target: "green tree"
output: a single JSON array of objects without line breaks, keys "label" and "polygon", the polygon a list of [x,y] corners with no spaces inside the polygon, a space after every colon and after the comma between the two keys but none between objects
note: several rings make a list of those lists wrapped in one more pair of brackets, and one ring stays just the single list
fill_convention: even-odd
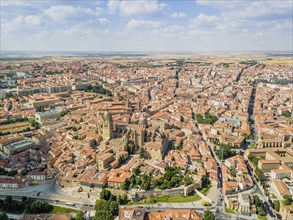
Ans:
[{"label": "green tree", "polygon": [[291,205],[291,204],[293,201],[292,197],[290,195],[286,195],[282,197],[284,198],[283,203],[285,205]]},{"label": "green tree", "polygon": [[266,214],[266,213],[262,206],[258,206],[260,207],[257,207],[257,214],[261,216],[265,216]]},{"label": "green tree", "polygon": [[213,214],[214,213],[208,210],[206,210],[205,212],[204,210],[204,215],[203,219],[206,220],[215,220],[215,215]]},{"label": "green tree", "polygon": [[136,166],[136,167],[132,169],[132,174],[133,172],[136,176],[140,173],[140,169],[141,165],[140,165]]},{"label": "green tree", "polygon": [[94,220],[114,220],[114,216],[112,215],[110,211],[106,210],[96,210],[96,211],[95,215]]},{"label": "green tree", "polygon": [[258,163],[258,160],[260,160],[256,157],[252,155],[249,155],[248,158],[254,165],[255,166],[257,167]]},{"label": "green tree", "polygon": [[94,219],[97,220],[112,220],[115,218],[113,217],[118,215],[119,207],[118,203],[115,201],[109,201],[101,200],[97,200],[95,206],[96,213]]},{"label": "green tree", "polygon": [[258,178],[259,181],[262,185],[264,181],[263,175],[263,171],[261,170],[257,167],[256,168],[255,173]]},{"label": "green tree", "polygon": [[8,215],[6,213],[2,212],[0,212],[0,220],[9,220]]},{"label": "green tree", "polygon": [[75,220],[84,220],[84,213],[83,212],[79,210],[80,211],[77,211]]},{"label": "green tree", "polygon": [[282,116],[287,117],[291,117],[291,115],[289,111],[284,111],[282,114]]},{"label": "green tree", "polygon": [[12,196],[6,196],[4,202],[8,204],[13,202]]},{"label": "green tree", "polygon": [[196,120],[198,124],[213,124],[215,121],[216,123],[217,117],[213,115],[212,116],[209,112],[205,112],[204,116],[200,114],[197,114],[196,116]]},{"label": "green tree", "polygon": [[27,200],[28,198],[26,196],[22,196],[21,198],[22,202],[28,201]]},{"label": "green tree", "polygon": [[275,200],[273,203],[273,207],[278,213],[280,210],[280,201],[279,200]]},{"label": "green tree", "polygon": [[118,159],[118,161],[119,165],[123,164],[125,160],[124,156],[122,154]]},{"label": "green tree", "polygon": [[100,199],[106,200],[106,201],[110,200],[112,194],[109,190],[105,189],[103,189],[100,194]]},{"label": "green tree", "polygon": [[117,202],[115,201],[109,201],[108,204],[109,202],[108,208],[109,206],[109,209],[112,214],[112,215],[117,216],[119,211],[119,206]]},{"label": "green tree", "polygon": [[187,186],[193,183],[193,182],[192,178],[187,175],[186,175],[183,180],[184,181],[184,185]]},{"label": "green tree", "polygon": [[142,158],[146,159],[147,157],[147,153],[145,149],[144,148],[140,148],[139,151],[139,157]]},{"label": "green tree", "polygon": [[235,168],[231,167],[230,171],[231,171],[232,176],[236,177],[236,175],[237,173]]},{"label": "green tree", "polygon": [[211,182],[209,178],[207,176],[203,175],[201,179],[202,181],[202,188],[209,188],[211,183]]},{"label": "green tree", "polygon": [[127,190],[127,186],[124,182],[123,185],[122,183],[120,188],[123,190]]},{"label": "green tree", "polygon": [[254,205],[255,203],[256,207],[260,206],[260,200],[258,195],[253,195]]}]

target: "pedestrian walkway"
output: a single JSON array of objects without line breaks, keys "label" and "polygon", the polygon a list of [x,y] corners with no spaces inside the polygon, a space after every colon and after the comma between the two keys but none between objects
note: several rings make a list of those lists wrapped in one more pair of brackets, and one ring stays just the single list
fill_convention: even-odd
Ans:
[{"label": "pedestrian walkway", "polygon": [[212,185],[208,192],[207,197],[212,201],[216,203],[218,198],[219,190],[218,192],[217,184],[216,182],[212,182]]}]

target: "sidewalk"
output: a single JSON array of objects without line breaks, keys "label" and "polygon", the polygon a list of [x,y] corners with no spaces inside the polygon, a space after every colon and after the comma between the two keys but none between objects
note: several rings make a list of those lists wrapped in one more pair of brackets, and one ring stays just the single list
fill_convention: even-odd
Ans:
[{"label": "sidewalk", "polygon": [[210,188],[206,197],[208,197],[211,201],[216,202],[217,202],[218,196],[219,191],[218,190],[217,185],[218,184],[213,181],[212,183],[212,187]]}]

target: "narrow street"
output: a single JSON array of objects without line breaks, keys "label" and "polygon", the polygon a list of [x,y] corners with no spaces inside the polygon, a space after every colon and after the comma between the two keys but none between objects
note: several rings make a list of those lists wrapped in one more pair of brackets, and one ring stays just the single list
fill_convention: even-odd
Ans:
[{"label": "narrow street", "polygon": [[257,85],[256,81],[253,85],[252,91],[249,104],[248,111],[250,127],[251,132],[253,135],[255,142],[257,139],[257,135],[255,126],[254,115],[253,116],[254,112],[254,108],[256,92]]}]

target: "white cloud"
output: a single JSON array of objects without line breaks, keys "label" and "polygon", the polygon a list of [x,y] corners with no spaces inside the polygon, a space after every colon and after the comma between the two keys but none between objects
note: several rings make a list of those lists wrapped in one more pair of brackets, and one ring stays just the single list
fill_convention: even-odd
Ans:
[{"label": "white cloud", "polygon": [[218,9],[222,12],[223,16],[227,16],[236,18],[247,19],[258,19],[271,20],[283,18],[287,18],[292,17],[292,0],[277,0],[273,1],[269,0],[258,0],[260,1],[250,0],[243,1],[235,0],[230,0],[228,4],[227,1],[219,0],[196,0],[197,4],[202,5],[209,6]]},{"label": "white cloud", "polygon": [[36,26],[40,25],[41,23],[41,17],[36,15],[29,15],[27,16],[26,16],[22,19],[24,19],[24,23],[29,25]]},{"label": "white cloud", "polygon": [[190,27],[192,28],[197,27],[201,27],[206,29],[207,28],[211,28],[211,27],[216,25],[216,21],[217,22],[221,19],[217,16],[213,15],[207,15],[203,13],[201,13],[196,17],[192,19],[191,18]]},{"label": "white cloud", "polygon": [[171,14],[171,17],[174,18],[183,18],[187,16],[185,13],[181,12],[173,12],[175,13]]},{"label": "white cloud", "polygon": [[36,15],[28,15],[26,16],[20,15],[16,17],[13,20],[4,22],[2,23],[3,25],[3,32],[11,32],[19,30],[29,29],[36,28],[40,26],[42,22],[41,17]]},{"label": "white cloud", "polygon": [[[40,50],[140,50],[230,50],[256,50],[285,49],[292,48],[292,21],[291,0],[260,1],[252,0],[242,1],[230,0],[228,5],[227,1],[215,0],[198,0],[188,1],[190,8],[185,10],[174,3],[167,6],[162,0],[151,0],[147,1],[137,0],[118,0],[110,1],[104,10],[105,2],[96,3],[92,1],[84,3],[84,1],[37,1],[19,1],[1,0],[2,11],[1,28],[1,49]],[[206,6],[196,8],[195,1],[199,4]],[[197,14],[191,15],[192,7]],[[178,25],[176,19],[181,19]],[[108,25],[111,21],[112,26]]]},{"label": "white cloud", "polygon": [[110,23],[110,21],[106,18],[98,18],[97,20],[100,25],[106,25]]},{"label": "white cloud", "polygon": [[120,5],[120,1],[118,0],[109,0],[108,3],[108,8],[110,13],[112,14],[114,13],[119,9]]},{"label": "white cloud", "polygon": [[154,29],[159,28],[163,26],[163,23],[158,21],[148,20],[139,20],[133,19],[129,21],[126,26],[126,30],[128,31],[136,29]]},{"label": "white cloud", "polygon": [[17,0],[10,1],[12,0],[1,0],[1,6],[25,6],[30,5],[31,2],[27,1]]},{"label": "white cloud", "polygon": [[196,3],[200,5],[208,6],[221,9],[229,9],[242,8],[247,6],[256,1],[253,0],[248,0],[244,1],[236,0],[229,0],[229,2],[228,2],[225,0],[196,0]]},{"label": "white cloud", "polygon": [[46,15],[52,19],[53,21],[58,22],[69,20],[76,20],[83,19],[87,19],[90,17],[95,15],[95,12],[91,9],[87,8],[83,8],[79,6],[75,7],[70,5],[59,5],[55,6],[51,6],[50,8],[44,10],[44,15]]},{"label": "white cloud", "polygon": [[167,3],[158,3],[158,0],[138,1],[123,0],[119,1],[115,0],[110,0],[108,3],[108,8],[110,13],[114,13],[118,10],[123,16],[144,15],[149,15],[157,13],[162,11],[167,7]]}]

